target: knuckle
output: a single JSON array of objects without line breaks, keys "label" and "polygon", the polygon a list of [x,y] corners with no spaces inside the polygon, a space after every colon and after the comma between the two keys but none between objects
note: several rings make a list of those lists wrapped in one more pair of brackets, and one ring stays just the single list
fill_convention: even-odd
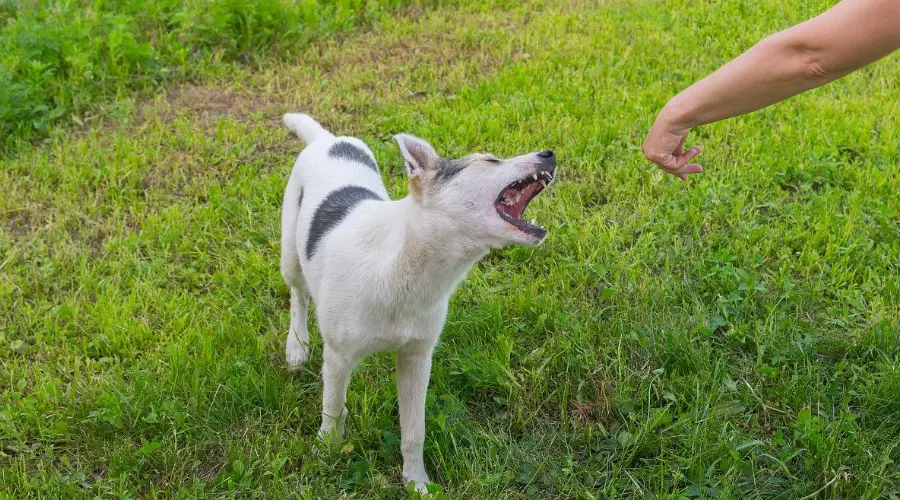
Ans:
[{"label": "knuckle", "polygon": [[650,161],[656,163],[660,163],[663,157],[659,153],[651,151],[647,151],[646,153],[645,151],[645,157]]}]

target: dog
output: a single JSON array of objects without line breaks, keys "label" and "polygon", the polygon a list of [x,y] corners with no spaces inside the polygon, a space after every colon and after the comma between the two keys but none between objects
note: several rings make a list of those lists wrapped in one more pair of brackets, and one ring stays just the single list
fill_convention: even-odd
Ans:
[{"label": "dog", "polygon": [[280,272],[290,289],[290,325],[285,350],[289,370],[297,370],[309,360],[308,307],[310,296],[315,301],[317,322],[324,344],[322,375],[324,388],[319,438],[342,438],[347,414],[345,402],[351,372],[366,355],[382,351],[397,351],[396,366],[404,482],[423,492],[429,480],[423,460],[425,402],[433,350],[444,325],[450,296],[472,266],[492,249],[510,245],[538,246],[546,239],[547,229],[521,219],[527,204],[555,179],[556,159],[551,149],[502,160],[488,154],[473,154],[460,159],[442,159],[428,142],[407,134],[395,135],[408,175],[408,197],[390,200],[373,154],[363,141],[353,137],[336,137],[307,115],[290,113],[283,116],[284,124],[307,145],[296,159],[283,198]]}]

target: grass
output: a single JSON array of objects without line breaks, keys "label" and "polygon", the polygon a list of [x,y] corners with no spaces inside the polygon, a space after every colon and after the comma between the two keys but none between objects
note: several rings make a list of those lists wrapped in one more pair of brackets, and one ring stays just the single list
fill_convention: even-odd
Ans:
[{"label": "grass", "polygon": [[0,209],[0,491],[10,498],[108,497],[401,498],[399,436],[391,354],[364,361],[350,384],[347,444],[320,456],[312,452],[319,418],[321,345],[316,331],[310,370],[291,377],[282,360],[288,296],[277,266],[280,198],[299,145],[277,122],[282,111],[307,111],[340,133],[359,135],[373,148],[390,192],[401,197],[407,187],[391,134],[408,131],[426,138],[448,157],[483,149],[502,156],[551,147],[559,154],[561,180],[528,210],[552,231],[543,247],[498,250],[476,267],[457,292],[435,359],[427,407],[426,466],[442,493],[452,498],[899,498],[900,494],[900,154],[900,61],[896,56],[824,88],[758,113],[698,129],[691,139],[705,146],[705,173],[683,184],[643,162],[638,147],[656,111],[670,96],[769,33],[820,12],[829,2],[543,1],[407,9],[368,28],[319,39],[288,54],[263,42],[249,58],[210,58],[189,84],[170,84],[151,97],[133,98],[127,86],[110,95],[92,123],[50,129],[46,141],[2,162]]},{"label": "grass", "polygon": [[384,13],[416,2],[400,0],[186,0],[168,0],[149,2],[145,0],[104,1],[4,0],[0,3],[0,128],[0,155],[14,153],[29,143],[46,138],[52,129],[67,124],[83,125],[104,116],[104,107],[110,97],[150,93],[168,83],[201,78],[211,67],[234,61],[252,61],[263,55],[290,56],[312,41],[376,20]]}]

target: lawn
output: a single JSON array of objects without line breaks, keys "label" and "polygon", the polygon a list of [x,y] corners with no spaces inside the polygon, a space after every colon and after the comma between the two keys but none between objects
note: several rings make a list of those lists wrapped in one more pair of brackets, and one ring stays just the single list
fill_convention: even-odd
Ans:
[{"label": "lawn", "polygon": [[[119,28],[118,45],[100,43],[109,32],[84,29],[86,79],[6,57],[0,96],[21,108],[0,113],[4,147],[0,175],[0,498],[278,498],[404,498],[392,354],[366,359],[350,382],[346,445],[315,453],[321,398],[321,341],[315,329],[309,370],[290,375],[283,360],[289,297],[278,268],[281,196],[300,143],[278,123],[284,111],[308,112],[337,133],[359,136],[373,149],[390,193],[399,198],[408,189],[393,135],[405,131],[425,138],[448,158],[485,150],[504,157],[551,147],[559,155],[559,180],[527,210],[551,231],[543,247],[496,250],[475,268],[456,293],[434,362],[427,406],[426,464],[438,494],[453,498],[900,498],[900,57],[894,56],[847,78],[759,113],[696,129],[690,140],[704,146],[704,173],[685,183],[657,171],[642,158],[639,147],[656,112],[672,95],[769,34],[829,7],[832,1],[543,0],[499,2],[339,2],[346,10],[268,1],[269,14],[199,24],[206,12],[249,9],[253,2],[152,2],[91,3]],[[0,3],[0,46],[24,32],[39,42],[57,30],[12,30],[34,8],[75,8],[44,1]],[[125,32],[156,69],[114,58]],[[308,9],[284,18],[285,4]],[[245,35],[210,37],[219,28]],[[281,19],[322,22],[287,26]]]}]

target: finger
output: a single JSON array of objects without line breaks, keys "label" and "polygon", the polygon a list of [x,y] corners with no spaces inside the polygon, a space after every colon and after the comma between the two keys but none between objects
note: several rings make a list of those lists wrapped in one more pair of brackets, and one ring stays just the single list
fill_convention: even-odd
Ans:
[{"label": "finger", "polygon": [[689,175],[695,174],[702,173],[703,169],[700,165],[696,164],[689,164],[677,170],[666,171],[682,180],[686,180]]},{"label": "finger", "polygon": [[677,157],[676,169],[680,169],[689,163],[693,158],[697,156],[702,152],[702,148],[698,146],[694,146],[683,154]]},{"label": "finger", "polygon": [[653,161],[662,169],[670,173],[674,173],[680,171],[692,159],[702,152],[702,148],[698,146],[693,147],[685,153],[678,155],[669,154],[662,158]]},{"label": "finger", "polygon": [[671,154],[666,156],[655,161],[656,164],[663,170],[671,173],[679,169],[678,161],[678,157]]},{"label": "finger", "polygon": [[693,147],[687,152],[677,157],[673,157],[669,158],[665,165],[660,165],[663,170],[674,175],[683,174],[690,174],[702,172],[702,167],[697,164],[689,164],[688,162],[699,154],[703,149],[699,147]]},{"label": "finger", "polygon": [[693,174],[702,173],[704,170],[702,166],[698,164],[689,164],[682,168],[682,172],[688,174]]},{"label": "finger", "polygon": [[677,157],[682,155],[684,146],[686,140],[686,136],[682,137],[675,149],[673,154]]}]

